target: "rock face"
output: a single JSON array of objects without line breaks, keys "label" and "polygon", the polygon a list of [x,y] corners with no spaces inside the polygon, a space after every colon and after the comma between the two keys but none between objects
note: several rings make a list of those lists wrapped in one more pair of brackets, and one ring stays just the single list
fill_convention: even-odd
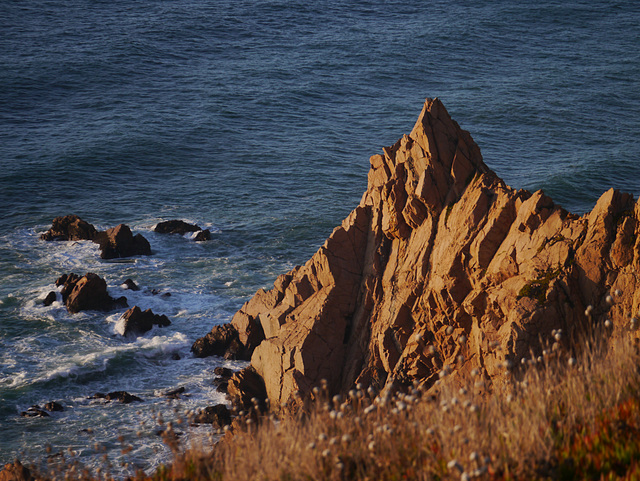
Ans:
[{"label": "rock face", "polygon": [[154,325],[165,327],[170,325],[171,323],[166,315],[159,315],[155,314],[149,309],[142,311],[137,305],[128,310],[122,315],[121,319],[124,323],[122,335],[125,336],[134,336],[142,334],[152,329]]},{"label": "rock face", "polygon": [[101,253],[101,258],[106,259],[120,258],[141,255],[151,255],[151,250],[149,242],[140,234],[133,235],[129,227],[123,223],[104,232],[100,232],[96,238],[96,242],[100,245]]},{"label": "rock face", "polygon": [[41,240],[52,241],[59,241],[94,240],[98,233],[95,227],[75,215],[68,215],[54,218],[51,228],[40,236]]},{"label": "rock face", "polygon": [[81,311],[88,310],[108,311],[114,309],[122,307],[127,307],[127,301],[125,297],[113,298],[108,294],[106,281],[94,273],[87,273],[85,276],[81,277],[73,273],[62,275],[56,282],[56,286],[62,286],[61,291],[64,303],[70,313],[77,313]]},{"label": "rock face", "polygon": [[533,193],[508,187],[484,164],[477,144],[451,118],[440,101],[428,99],[411,133],[370,159],[369,183],[360,203],[307,263],[278,278],[270,291],[259,290],[231,320],[240,341],[251,354],[251,367],[263,380],[272,406],[288,401],[296,390],[306,394],[324,378],[333,392],[347,391],[356,381],[379,388],[407,386],[415,380],[430,388],[446,365],[455,376],[477,368],[488,382],[501,383],[506,377],[505,365],[518,365],[522,358],[542,353],[541,339],[549,341],[552,331],[561,329],[563,348],[574,349],[571,340],[608,318],[621,329],[640,307],[637,273],[640,264],[640,207],[630,195],[613,190],[604,193],[591,212],[580,217],[567,212],[540,191]]}]

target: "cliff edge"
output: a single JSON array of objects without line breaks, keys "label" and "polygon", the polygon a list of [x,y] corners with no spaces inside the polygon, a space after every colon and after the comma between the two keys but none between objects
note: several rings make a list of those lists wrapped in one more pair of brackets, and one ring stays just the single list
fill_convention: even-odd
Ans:
[{"label": "cliff edge", "polygon": [[630,195],[612,189],[604,193],[592,211],[580,217],[567,212],[542,193],[511,189],[484,164],[479,148],[468,133],[459,127],[438,99],[428,99],[411,133],[370,159],[367,190],[358,205],[306,264],[278,277],[270,291],[260,290],[234,316],[230,325],[218,326],[194,344],[195,355],[209,355],[206,346],[219,341],[221,329],[234,348],[228,356],[250,357],[252,369],[264,380],[266,394],[274,406],[289,401],[296,392],[307,393],[325,379],[331,392],[344,392],[357,383],[378,388],[405,386],[417,381],[430,388],[443,370],[452,372],[453,377],[476,368],[488,382],[502,382],[507,374],[505,367],[541,355],[545,341],[555,335],[564,349],[573,350],[572,339],[608,321],[614,328],[626,327],[640,306],[637,275],[640,265],[640,207]]}]

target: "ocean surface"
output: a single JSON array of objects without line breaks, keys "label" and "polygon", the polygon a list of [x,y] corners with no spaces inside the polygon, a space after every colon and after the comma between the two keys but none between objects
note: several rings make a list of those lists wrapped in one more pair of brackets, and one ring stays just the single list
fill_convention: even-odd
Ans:
[{"label": "ocean surface", "polygon": [[[158,414],[166,421],[226,400],[212,386],[215,366],[240,368],[243,363],[191,357],[190,345],[214,325],[226,322],[259,287],[270,287],[276,276],[307,260],[358,202],[367,185],[368,158],[410,131],[426,97],[440,97],[452,116],[479,143],[486,163],[512,187],[544,191],[569,210],[580,213],[590,210],[602,192],[612,187],[640,195],[640,4],[636,1],[425,1],[169,0],[22,0],[0,2],[0,433],[0,464],[14,459],[37,460],[62,452],[92,468],[109,462],[113,473],[124,475],[136,468],[149,470],[170,459],[170,451],[156,433]],[[61,274],[94,272],[106,278],[111,294],[170,318],[172,324],[131,340],[118,335],[115,328],[122,311],[69,314],[60,302],[44,308],[42,301]],[[38,239],[55,217],[75,213],[101,230],[123,222],[150,241],[154,255],[113,261],[100,260],[97,246],[89,242],[46,243]],[[212,241],[198,244],[187,236],[162,236],[151,231],[157,222],[179,218],[212,230]],[[127,405],[87,399],[96,393],[125,390],[145,400]],[[66,408],[46,418],[23,418],[18,413],[53,400]],[[205,443],[211,429],[177,427],[184,442]],[[186,392],[181,400],[168,400],[162,393],[183,386]],[[143,288],[137,293],[119,287],[129,277]]]}]

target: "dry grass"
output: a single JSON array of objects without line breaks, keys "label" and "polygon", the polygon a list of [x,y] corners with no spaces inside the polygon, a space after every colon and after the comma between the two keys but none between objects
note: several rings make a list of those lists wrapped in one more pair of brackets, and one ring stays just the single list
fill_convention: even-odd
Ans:
[{"label": "dry grass", "polygon": [[[159,469],[150,477],[157,481],[185,479],[202,480],[334,480],[535,479],[640,479],[640,375],[638,371],[638,355],[628,330],[601,342],[587,342],[577,360],[551,348],[543,358],[529,361],[505,373],[505,383],[488,387],[478,375],[454,382],[445,376],[437,388],[426,393],[414,388],[405,393],[379,395],[356,388],[343,398],[327,396],[322,388],[316,389],[316,399],[296,414],[277,416],[246,413],[236,418],[233,430],[213,449],[193,446],[185,450],[175,445],[176,456],[173,465]],[[141,473],[138,478],[149,479]]]},{"label": "dry grass", "polygon": [[356,388],[343,399],[326,397],[321,389],[317,391],[317,400],[295,415],[263,417],[258,422],[246,415],[240,418],[233,433],[209,455],[194,449],[180,455],[172,467],[155,473],[155,479],[293,480],[549,479],[593,479],[640,474],[637,464],[640,458],[640,410],[638,356],[627,331],[605,343],[588,342],[577,360],[552,349],[544,358],[528,361],[520,371],[504,375],[511,380],[488,390],[483,380],[473,376],[465,380],[466,387],[455,387],[444,378],[436,393],[424,393],[416,389],[409,392],[377,396]]}]

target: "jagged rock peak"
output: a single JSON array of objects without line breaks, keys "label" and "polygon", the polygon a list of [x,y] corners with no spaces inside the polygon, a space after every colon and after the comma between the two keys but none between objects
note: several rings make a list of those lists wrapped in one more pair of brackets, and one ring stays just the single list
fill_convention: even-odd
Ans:
[{"label": "jagged rock peak", "polygon": [[631,196],[611,189],[602,196],[592,212],[580,217],[570,214],[539,191],[534,193],[510,188],[484,164],[478,147],[448,114],[439,100],[427,100],[412,132],[371,160],[368,187],[360,203],[306,264],[278,277],[270,291],[259,290],[230,321],[247,353],[251,353],[251,368],[263,379],[272,407],[290,400],[296,392],[306,393],[325,380],[330,391],[346,391],[358,382],[381,389],[402,386],[417,381],[430,389],[443,371],[452,371],[446,382],[452,382],[475,368],[489,384],[507,380],[506,366],[519,365],[522,358],[543,356],[544,341],[555,342],[551,334],[561,332],[558,349],[575,350],[572,339],[606,319],[622,329],[640,308],[640,292],[635,273],[640,266],[640,207]]},{"label": "jagged rock peak", "polygon": [[421,224],[428,211],[437,216],[444,207],[458,200],[466,187],[476,175],[491,172],[484,163],[479,149],[467,131],[462,130],[450,116],[439,99],[427,99],[420,115],[409,136],[405,135],[392,146],[383,148],[383,155],[375,155],[370,158],[371,167],[368,177],[368,188],[362,203],[375,206],[382,204],[382,224],[385,234],[390,237],[404,237],[414,228]]}]

